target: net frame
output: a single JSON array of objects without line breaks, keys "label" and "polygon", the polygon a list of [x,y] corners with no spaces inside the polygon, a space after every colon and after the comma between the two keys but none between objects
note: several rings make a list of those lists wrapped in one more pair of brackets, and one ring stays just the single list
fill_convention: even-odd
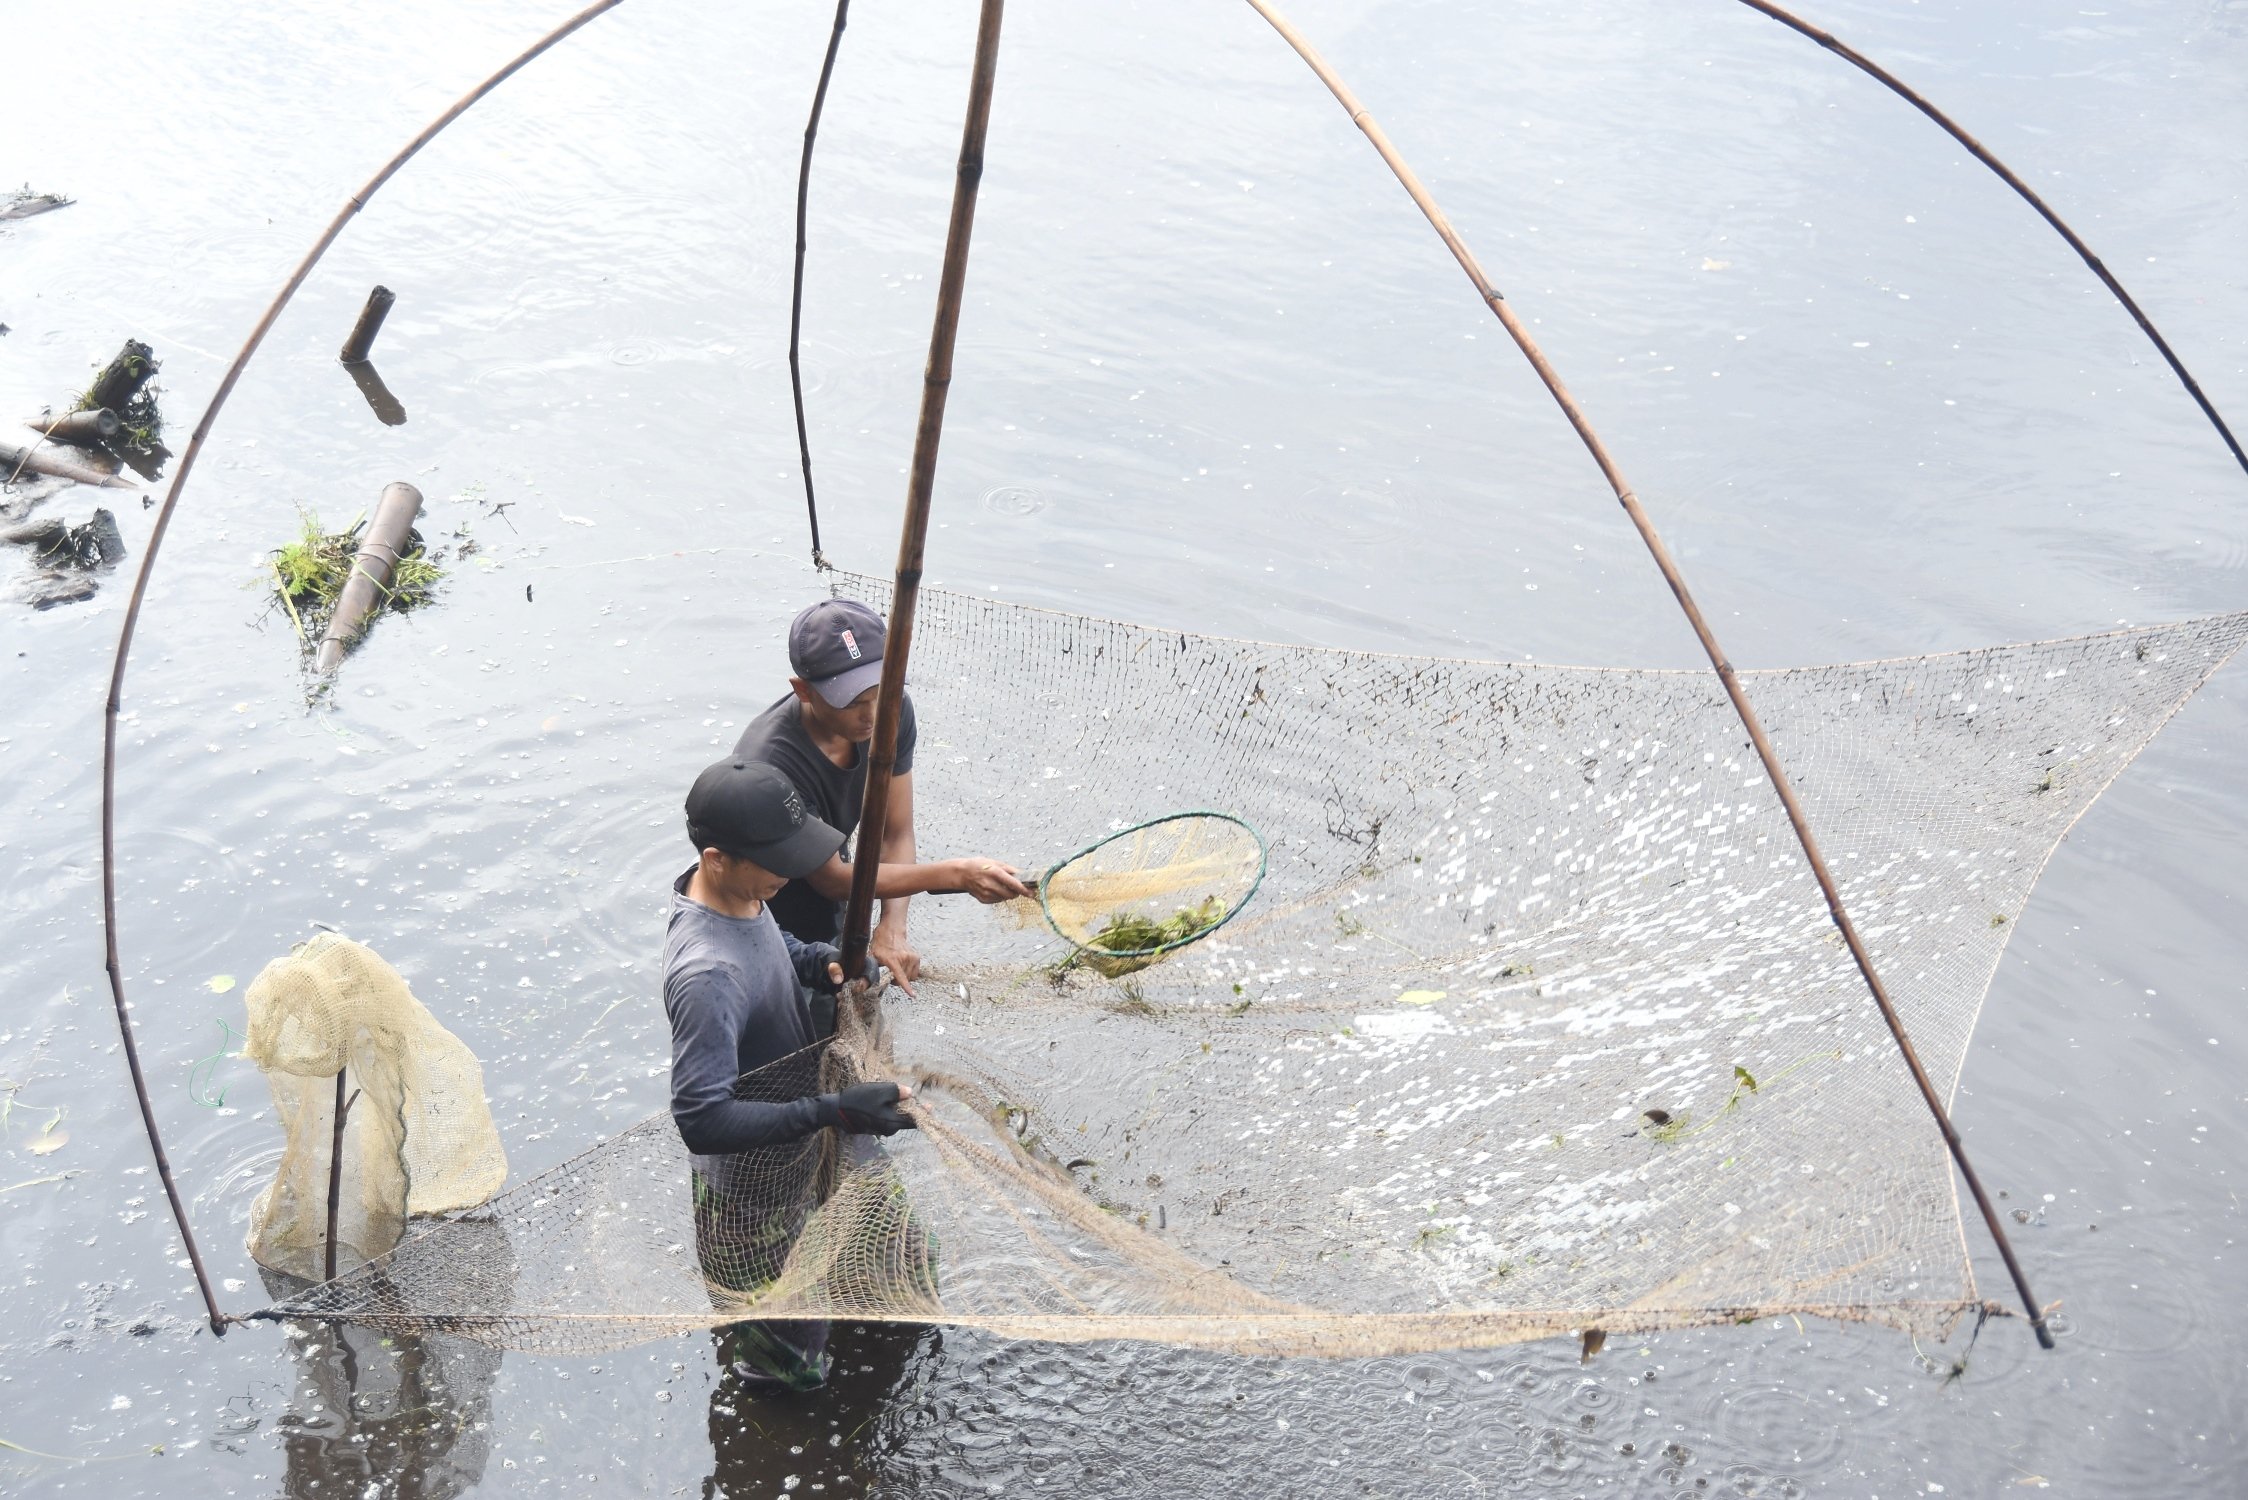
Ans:
[{"label": "net frame", "polygon": [[[1260,831],[1238,815],[1206,809],[1176,811],[1115,831],[1049,867],[1039,878],[1037,890],[1039,908],[1051,930],[1078,950],[1115,959],[1159,957],[1213,935],[1240,914],[1259,891],[1269,868],[1269,846]],[[1051,893],[1056,878],[1101,850],[1161,826],[1190,819],[1226,822],[1246,833],[1256,848],[1256,865],[1244,891],[1230,902],[1221,917],[1184,937],[1151,946],[1127,949],[1111,947],[1076,937],[1054,912]],[[1118,907],[1119,915],[1130,906],[1128,901]]]}]

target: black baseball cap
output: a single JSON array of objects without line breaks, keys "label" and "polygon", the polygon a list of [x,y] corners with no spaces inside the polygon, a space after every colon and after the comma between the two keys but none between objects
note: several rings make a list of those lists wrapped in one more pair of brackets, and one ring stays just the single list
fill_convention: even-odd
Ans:
[{"label": "black baseball cap", "polygon": [[684,800],[689,834],[697,849],[710,848],[751,861],[775,875],[793,879],[805,877],[826,863],[843,846],[845,835],[807,812],[798,790],[778,768],[762,762],[730,757],[703,769]]},{"label": "black baseball cap", "polygon": [[789,658],[793,674],[809,683],[831,707],[844,708],[879,681],[887,629],[882,617],[865,604],[846,599],[832,599],[809,606],[794,619],[789,634]]}]

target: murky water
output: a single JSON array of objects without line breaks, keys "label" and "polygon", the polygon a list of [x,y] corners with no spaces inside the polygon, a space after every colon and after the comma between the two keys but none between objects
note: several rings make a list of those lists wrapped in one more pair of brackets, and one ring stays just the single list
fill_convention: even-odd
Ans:
[{"label": "murky water", "polygon": [[[0,952],[0,1440],[0,1475],[10,1494],[1497,1494],[2232,1495],[2245,1460],[2241,942],[2244,694],[2221,675],[2063,846],[1993,988],[1957,1111],[2042,1295],[2063,1300],[2061,1351],[2040,1356],[2018,1323],[1921,1353],[1886,1332],[1781,1323],[1615,1344],[1588,1368],[1557,1346],[1340,1365],[1229,1360],[1152,1348],[1012,1346],[947,1330],[846,1333],[843,1377],[819,1400],[761,1403],[719,1381],[704,1337],[574,1361],[200,1325],[133,1114],[101,984],[95,824],[101,686],[123,587],[88,603],[0,616],[0,840],[9,941]],[[512,83],[427,152],[346,235],[242,382],[175,527],[128,688],[121,826],[127,975],[170,1144],[230,1306],[263,1301],[241,1226],[279,1144],[259,1080],[218,1053],[248,977],[322,919],[374,942],[482,1057],[519,1176],[662,1104],[666,1055],[654,973],[679,788],[776,685],[782,622],[811,594],[783,357],[795,142],[826,27],[818,6],[699,9],[635,0]],[[1739,662],[1766,665],[1951,648],[2240,606],[2248,486],[2126,320],[2022,207],[1895,100],[1737,5],[1304,3],[1299,19],[1357,84],[1548,345],[1678,548]],[[1397,649],[1684,666],[1693,644],[1565,427],[1346,119],[1244,6],[1177,1],[1091,8],[1022,2],[1011,13],[930,559],[939,584],[1223,633]],[[0,232],[0,398],[25,414],[71,390],[128,334],[153,342],[182,428],[301,247],[391,147],[552,17],[535,5],[137,11],[18,6],[0,122],[11,172],[79,203]],[[2246,5],[2227,0],[2074,7],[1942,3],[1819,10],[1817,16],[1945,101],[2079,223],[2234,416],[2248,422]],[[829,553],[877,569],[890,557],[954,148],[971,6],[860,0],[822,139],[806,350]],[[403,476],[481,545],[433,611],[384,623],[324,710],[305,711],[287,626],[265,613],[255,574],[302,504],[342,521]],[[376,361],[408,421],[383,426],[332,354],[375,280],[400,293]]]}]

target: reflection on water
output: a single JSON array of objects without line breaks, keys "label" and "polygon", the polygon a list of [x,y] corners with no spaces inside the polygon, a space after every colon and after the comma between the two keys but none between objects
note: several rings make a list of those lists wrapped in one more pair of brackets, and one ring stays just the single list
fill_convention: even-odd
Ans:
[{"label": "reflection on water", "polygon": [[[476,1486],[483,1479],[491,1448],[491,1394],[503,1360],[500,1351],[441,1335],[386,1335],[350,1325],[306,1322],[288,1324],[287,1348],[298,1372],[294,1395],[272,1422],[285,1458],[281,1492],[291,1500],[335,1500],[339,1497],[410,1497],[414,1500],[451,1500]],[[302,1290],[310,1283],[267,1270],[266,1289],[277,1300]]]}]

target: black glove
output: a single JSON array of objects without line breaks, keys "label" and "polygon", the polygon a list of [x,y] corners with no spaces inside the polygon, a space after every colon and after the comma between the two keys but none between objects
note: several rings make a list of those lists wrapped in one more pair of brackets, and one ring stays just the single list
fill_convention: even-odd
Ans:
[{"label": "black glove", "polygon": [[837,1127],[851,1134],[872,1134],[886,1137],[906,1129],[918,1129],[917,1122],[900,1107],[901,1091],[894,1082],[868,1082],[849,1087],[838,1093],[819,1096],[819,1117],[821,1125]]},{"label": "black glove", "polygon": [[[840,964],[840,950],[826,944],[827,948],[827,956],[820,961],[816,988],[818,992],[828,994],[836,993],[839,987],[830,981],[827,971],[827,964]],[[864,961],[864,979],[870,988],[879,991],[882,987],[882,968],[870,953]]]}]

